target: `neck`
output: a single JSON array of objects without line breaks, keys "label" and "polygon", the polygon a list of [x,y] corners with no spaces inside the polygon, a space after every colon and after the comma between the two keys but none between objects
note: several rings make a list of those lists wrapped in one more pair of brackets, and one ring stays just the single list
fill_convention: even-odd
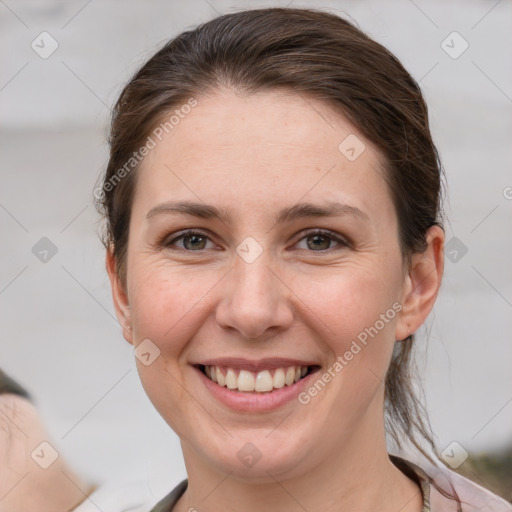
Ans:
[{"label": "neck", "polygon": [[290,478],[269,476],[268,481],[255,483],[236,479],[229,473],[221,473],[206,464],[187,444],[182,443],[188,474],[188,488],[174,508],[173,512],[200,510],[205,512],[234,511],[254,512],[264,510],[270,512],[286,510],[292,512],[316,511],[331,512],[342,510],[364,512],[379,510],[383,512],[420,512],[422,507],[421,491],[417,485],[392,464],[389,458],[385,442],[383,423],[381,436],[376,436],[376,418],[368,418],[344,444],[340,449],[334,450],[317,465],[304,474]]}]

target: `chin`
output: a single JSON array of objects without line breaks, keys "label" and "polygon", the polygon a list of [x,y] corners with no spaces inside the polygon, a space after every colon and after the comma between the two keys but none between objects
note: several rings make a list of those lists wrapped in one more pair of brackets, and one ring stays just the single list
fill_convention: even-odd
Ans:
[{"label": "chin", "polygon": [[[272,440],[273,433],[269,435],[269,430],[261,431],[255,431],[253,436],[250,431],[245,430],[242,434],[232,433],[233,437],[225,436],[214,445],[211,441],[207,448],[202,444],[205,438],[214,439],[202,433],[196,444],[197,449],[193,450],[206,462],[218,471],[240,481],[255,483],[275,483],[274,478],[286,479],[298,476],[302,473],[306,472],[307,446],[298,441],[306,437],[298,433],[294,435],[289,433],[285,436],[288,442],[283,442],[282,436],[277,436]],[[316,463],[312,459],[311,466]]]}]

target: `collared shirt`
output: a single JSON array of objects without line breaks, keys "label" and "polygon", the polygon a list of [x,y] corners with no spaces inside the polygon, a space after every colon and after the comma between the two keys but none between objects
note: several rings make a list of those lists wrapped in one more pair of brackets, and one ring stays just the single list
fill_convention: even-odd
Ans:
[{"label": "collared shirt", "polygon": [[[432,476],[412,462],[390,454],[391,461],[405,474],[416,482],[421,490],[423,503],[421,512],[507,512],[512,512],[512,505],[489,491],[456,473],[443,468],[437,468]],[[150,512],[172,512],[173,508],[187,488],[188,480],[183,480],[165,497],[154,506]],[[453,488],[457,494],[460,502],[444,495],[453,496]]]}]

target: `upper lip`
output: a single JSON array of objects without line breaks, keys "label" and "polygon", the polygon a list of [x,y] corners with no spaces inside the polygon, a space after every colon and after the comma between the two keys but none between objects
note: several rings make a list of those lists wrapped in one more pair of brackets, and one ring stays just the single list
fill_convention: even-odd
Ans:
[{"label": "upper lip", "polygon": [[266,358],[255,360],[251,360],[243,358],[238,358],[231,357],[227,358],[218,358],[203,360],[192,365],[196,366],[200,365],[209,366],[217,366],[252,371],[259,371],[267,369],[284,368],[295,366],[307,367],[308,366],[320,366],[317,362],[296,359],[284,358]]}]

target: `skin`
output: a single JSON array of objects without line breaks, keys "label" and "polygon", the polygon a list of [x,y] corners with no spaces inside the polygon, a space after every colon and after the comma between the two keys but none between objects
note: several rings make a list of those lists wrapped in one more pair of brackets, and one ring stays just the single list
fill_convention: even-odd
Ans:
[{"label": "skin", "polygon": [[95,489],[71,469],[60,454],[52,464],[47,467],[43,467],[35,462],[39,457],[44,463],[53,451],[45,445],[39,447],[42,442],[49,443],[52,447],[56,446],[50,437],[34,405],[24,398],[11,394],[0,395],[0,512],[24,512],[29,510],[35,512],[67,512],[80,504]]},{"label": "skin", "polygon": [[[386,450],[383,412],[384,382],[394,343],[419,329],[433,307],[442,278],[444,232],[437,226],[427,232],[428,248],[405,266],[399,248],[397,216],[380,165],[382,156],[349,121],[321,102],[286,91],[242,95],[226,88],[199,98],[197,106],[146,157],[139,172],[129,231],[126,284],[116,274],[113,253],[107,250],[106,266],[111,282],[115,307],[126,340],[136,347],[149,338],[161,352],[149,367],[137,361],[142,384],[157,410],[180,437],[190,486],[174,509],[180,512],[193,507],[202,511],[233,510],[333,511],[338,510],[420,512],[422,498],[418,486],[391,463]],[[229,409],[212,398],[190,363],[216,357],[288,357],[317,361],[323,372],[344,354],[361,331],[375,323],[397,300],[403,308],[307,406],[294,400],[275,411],[246,415]],[[276,225],[275,212],[303,201],[324,205],[328,199],[354,205],[369,216],[365,221],[350,215],[299,219]],[[211,204],[229,211],[233,217],[227,222],[172,213],[145,216],[154,206],[170,200],[188,200]],[[198,250],[183,238],[166,247],[160,240],[171,242],[179,231],[190,227],[206,231],[206,243]],[[355,161],[349,161],[337,148],[349,134],[355,134],[367,147]],[[346,246],[327,238],[319,251],[303,233],[308,228],[325,229],[350,242]],[[248,235],[257,240],[264,252],[249,264],[235,250]],[[249,441],[263,454],[252,468],[241,463],[236,453]]]}]

